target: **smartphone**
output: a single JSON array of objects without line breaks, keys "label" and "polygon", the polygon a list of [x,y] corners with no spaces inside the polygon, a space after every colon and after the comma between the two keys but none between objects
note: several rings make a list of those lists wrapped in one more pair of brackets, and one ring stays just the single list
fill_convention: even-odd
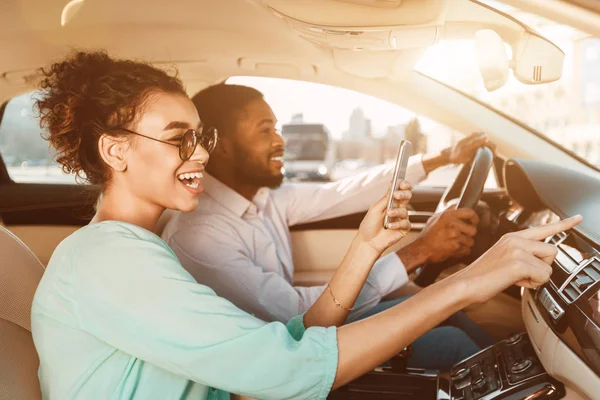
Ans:
[{"label": "smartphone", "polygon": [[398,190],[398,185],[405,177],[409,158],[412,152],[412,142],[403,139],[400,143],[397,154],[392,182],[391,190],[388,199],[384,221],[384,228],[388,229],[389,218],[387,214],[387,210],[397,207],[397,201],[393,197],[394,191]]}]

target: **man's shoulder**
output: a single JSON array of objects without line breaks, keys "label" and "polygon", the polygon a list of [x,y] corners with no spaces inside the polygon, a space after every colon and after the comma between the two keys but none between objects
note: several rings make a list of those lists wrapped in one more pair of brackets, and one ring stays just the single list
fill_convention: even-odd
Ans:
[{"label": "man's shoulder", "polygon": [[171,238],[176,234],[183,231],[197,227],[202,230],[209,232],[214,230],[225,231],[229,233],[233,233],[232,227],[234,227],[236,222],[232,213],[215,200],[207,196],[201,196],[206,197],[199,201],[198,206],[194,211],[186,212],[177,211],[174,215],[167,223],[162,235],[163,239],[167,240]]},{"label": "man's shoulder", "polygon": [[277,188],[269,189],[269,194],[272,199],[279,205],[284,205],[284,203],[292,201],[297,197],[302,197],[306,195],[306,189],[313,189],[322,187],[325,184],[316,182],[285,182]]}]

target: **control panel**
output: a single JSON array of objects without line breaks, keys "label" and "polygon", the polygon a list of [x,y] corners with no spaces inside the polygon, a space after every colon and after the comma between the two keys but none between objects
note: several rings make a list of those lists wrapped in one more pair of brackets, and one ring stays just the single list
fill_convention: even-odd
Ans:
[{"label": "control panel", "polygon": [[545,399],[558,399],[564,396],[564,387],[546,373],[535,353],[526,334],[514,334],[495,345],[457,364],[452,368],[450,376],[451,380],[450,399],[463,400],[523,398],[535,394]]},{"label": "control panel", "polygon": [[332,392],[327,399],[336,400],[473,400],[534,400],[556,400],[565,397],[565,390],[563,385],[547,374],[534,351],[527,334],[521,333],[512,335],[492,346],[454,365],[449,374],[436,371],[407,368],[405,359],[410,356],[410,352],[404,352],[388,366],[379,368]]}]

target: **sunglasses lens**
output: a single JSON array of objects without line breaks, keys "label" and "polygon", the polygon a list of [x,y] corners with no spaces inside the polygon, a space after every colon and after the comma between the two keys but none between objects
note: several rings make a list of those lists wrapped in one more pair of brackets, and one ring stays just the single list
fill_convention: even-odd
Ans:
[{"label": "sunglasses lens", "polygon": [[194,130],[190,130],[186,131],[180,145],[180,156],[182,160],[186,161],[191,158],[195,150],[199,140],[202,147],[210,154],[216,147],[218,135],[216,128],[209,128],[199,136],[198,136]]},{"label": "sunglasses lens", "polygon": [[194,152],[196,147],[197,141],[195,133],[192,129],[185,132],[185,133],[181,142],[180,149],[180,155],[181,159],[185,161],[190,159]]},{"label": "sunglasses lens", "polygon": [[217,142],[218,137],[216,128],[211,127],[205,130],[202,134],[200,139],[201,141],[201,145],[209,154],[215,149]]}]

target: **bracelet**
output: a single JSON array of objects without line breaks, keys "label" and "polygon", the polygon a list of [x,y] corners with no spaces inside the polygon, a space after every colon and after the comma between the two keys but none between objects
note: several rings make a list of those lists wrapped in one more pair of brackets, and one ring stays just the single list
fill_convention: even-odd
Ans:
[{"label": "bracelet", "polygon": [[348,308],[342,305],[335,297],[332,291],[330,286],[329,285],[327,286],[329,293],[330,293],[333,300],[337,307],[339,307],[345,310],[345,311],[352,312],[354,308]]}]

